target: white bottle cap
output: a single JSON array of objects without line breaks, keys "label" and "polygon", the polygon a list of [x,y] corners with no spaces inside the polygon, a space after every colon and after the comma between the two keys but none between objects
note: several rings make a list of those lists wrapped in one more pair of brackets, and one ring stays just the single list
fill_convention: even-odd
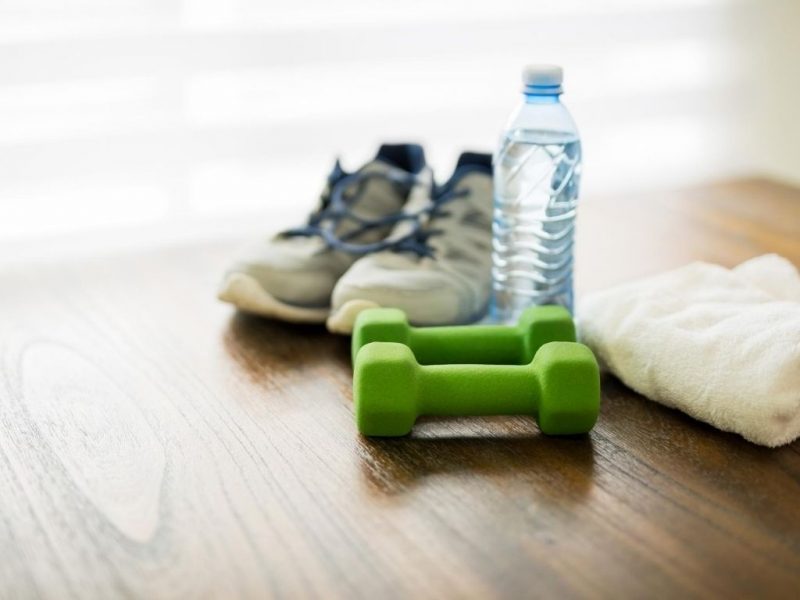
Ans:
[{"label": "white bottle cap", "polygon": [[522,77],[526,90],[533,93],[558,94],[562,93],[563,70],[560,66],[544,64],[531,64],[524,67]]}]

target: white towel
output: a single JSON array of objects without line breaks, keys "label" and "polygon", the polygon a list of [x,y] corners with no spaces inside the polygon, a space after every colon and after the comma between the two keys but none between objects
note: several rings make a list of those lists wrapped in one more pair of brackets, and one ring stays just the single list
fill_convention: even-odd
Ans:
[{"label": "white towel", "polygon": [[752,442],[773,447],[788,443],[800,436],[800,274],[790,262],[776,255],[765,255],[746,262],[731,270],[712,264],[699,262],[653,277],[588,295],[577,307],[580,338],[594,350],[600,362],[626,384],[648,398],[683,411],[722,430],[736,432]]}]

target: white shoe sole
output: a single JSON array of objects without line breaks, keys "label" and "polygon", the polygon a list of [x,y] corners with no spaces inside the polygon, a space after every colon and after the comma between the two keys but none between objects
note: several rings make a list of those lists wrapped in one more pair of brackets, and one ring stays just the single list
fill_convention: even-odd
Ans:
[{"label": "white shoe sole", "polygon": [[313,308],[303,307],[287,304],[278,300],[263,289],[259,283],[251,276],[241,273],[233,273],[228,276],[223,283],[217,295],[220,300],[234,305],[242,311],[262,316],[298,323],[324,323],[330,312],[329,308]]},{"label": "white shoe sole", "polygon": [[327,329],[332,333],[346,335],[352,334],[354,323],[359,313],[366,309],[381,307],[377,303],[367,300],[356,299],[347,301],[337,310],[330,315],[326,322]]}]

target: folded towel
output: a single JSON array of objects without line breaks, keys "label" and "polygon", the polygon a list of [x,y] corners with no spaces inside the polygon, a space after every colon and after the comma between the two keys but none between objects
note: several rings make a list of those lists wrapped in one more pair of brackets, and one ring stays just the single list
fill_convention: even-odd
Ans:
[{"label": "folded towel", "polygon": [[589,295],[577,307],[580,338],[594,350],[601,363],[627,385],[654,401],[679,409],[722,430],[736,432],[752,442],[773,447],[788,443],[800,437],[800,274],[790,262],[776,255],[765,255],[746,262],[731,270],[712,264],[697,262],[663,274]]}]

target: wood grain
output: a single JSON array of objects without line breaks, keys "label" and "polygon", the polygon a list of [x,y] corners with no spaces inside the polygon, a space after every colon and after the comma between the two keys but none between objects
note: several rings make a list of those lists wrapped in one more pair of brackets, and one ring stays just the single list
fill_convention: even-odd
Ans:
[{"label": "wood grain", "polygon": [[[21,268],[0,272],[0,592],[4,598],[351,597],[796,597],[800,588],[800,442],[770,451],[643,399],[609,376],[603,382],[602,419],[589,437],[544,439],[528,418],[426,420],[406,439],[375,441],[358,437],[352,420],[348,342],[314,327],[296,327],[234,314],[212,298],[216,281],[234,246],[234,241],[58,265]],[[800,266],[800,192],[767,181],[749,180],[677,192],[585,201],[579,221],[578,289],[587,291],[699,258],[730,265],[763,252],[778,251]]]}]

